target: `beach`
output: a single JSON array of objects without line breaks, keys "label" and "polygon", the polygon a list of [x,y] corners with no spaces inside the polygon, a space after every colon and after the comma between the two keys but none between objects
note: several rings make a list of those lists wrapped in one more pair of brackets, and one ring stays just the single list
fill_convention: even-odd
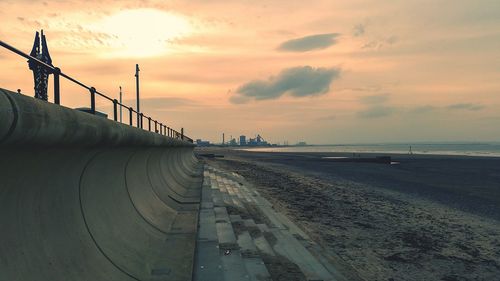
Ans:
[{"label": "beach", "polygon": [[336,162],[342,157],[372,158],[383,154],[321,153],[273,153],[244,151],[225,148],[197,148],[198,155],[213,153],[221,157],[200,157],[212,165],[240,174],[250,182],[272,203],[274,208],[286,214],[339,261],[339,266],[350,269],[362,280],[498,280],[500,273],[500,158],[455,156],[384,154],[392,157],[393,164],[354,162]]}]

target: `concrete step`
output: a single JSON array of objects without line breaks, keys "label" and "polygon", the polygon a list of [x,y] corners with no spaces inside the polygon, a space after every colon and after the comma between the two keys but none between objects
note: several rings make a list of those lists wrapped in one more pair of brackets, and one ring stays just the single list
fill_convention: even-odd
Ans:
[{"label": "concrete step", "polygon": [[217,241],[197,241],[196,248],[195,264],[193,272],[193,281],[201,281],[224,280],[223,264],[220,255]]},{"label": "concrete step", "polygon": [[[221,250],[222,269],[224,278],[225,281],[239,281],[250,280],[250,276],[247,271],[245,265],[244,261],[239,250]],[[213,279],[216,280],[218,279]]]},{"label": "concrete step", "polygon": [[242,222],[242,219],[240,215],[229,215],[231,222],[231,223],[235,223]]},{"label": "concrete step", "polygon": [[334,278],[330,272],[298,241],[287,231],[279,230],[270,230],[277,240],[276,243],[273,247],[274,251],[286,257],[293,262],[297,264],[306,277],[310,280],[334,280]]},{"label": "concrete step", "polygon": [[237,240],[237,242],[239,246],[242,251],[250,251],[256,254],[257,249],[248,231],[243,231],[242,233],[238,235]]},{"label": "concrete step", "polygon": [[[311,242],[309,236],[284,215],[274,210],[271,203],[264,198],[252,187],[238,182],[242,179],[238,174],[227,173],[208,166],[205,175],[204,190],[202,190],[202,202],[199,215],[198,250],[204,252],[197,256],[194,276],[196,281],[207,280],[237,281],[242,280],[271,280],[270,274],[263,260],[263,255],[268,263],[271,256],[278,260],[284,258],[297,265],[308,280],[335,280],[331,272],[335,269],[329,264],[329,260],[316,251],[313,255],[308,249],[314,250],[317,245]],[[245,214],[256,215],[261,212],[264,216],[264,223],[257,224],[254,219],[250,218],[243,219],[238,213],[228,214],[228,207],[235,208]]]},{"label": "concrete step", "polygon": [[270,275],[260,255],[260,253],[251,236],[249,231],[245,230],[239,234],[237,240],[242,256],[245,267],[248,273],[251,280],[270,280]]},{"label": "concrete step", "polygon": [[260,257],[258,258],[244,258],[244,264],[247,271],[249,275],[251,281],[270,281],[272,280],[268,270],[265,265],[261,258]]}]

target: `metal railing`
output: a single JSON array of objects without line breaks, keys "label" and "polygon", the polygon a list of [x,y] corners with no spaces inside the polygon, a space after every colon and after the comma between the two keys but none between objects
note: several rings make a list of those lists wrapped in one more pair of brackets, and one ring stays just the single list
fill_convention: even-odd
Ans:
[{"label": "metal railing", "polygon": [[118,106],[127,109],[129,112],[129,125],[133,127],[133,114],[135,113],[137,117],[137,127],[145,130],[143,122],[145,118],[148,123],[147,130],[151,132],[153,128],[154,128],[153,132],[173,138],[179,139],[193,143],[192,139],[184,135],[183,129],[179,132],[154,119],[145,115],[141,112],[136,111],[133,107],[129,107],[115,99],[113,99],[98,91],[94,87],[90,87],[62,72],[60,68],[48,64],[19,50],[16,48],[0,40],[0,46],[1,46],[31,61],[32,61],[45,68],[54,76],[54,103],[60,105],[60,76],[88,90],[90,94],[90,113],[95,114],[96,110],[95,97],[97,95],[113,103],[113,111],[114,121],[118,122]]}]

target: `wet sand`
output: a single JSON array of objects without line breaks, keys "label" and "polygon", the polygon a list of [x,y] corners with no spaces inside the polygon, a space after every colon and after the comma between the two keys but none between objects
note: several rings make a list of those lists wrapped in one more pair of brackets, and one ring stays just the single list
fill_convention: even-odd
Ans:
[{"label": "wet sand", "polygon": [[[321,159],[325,156],[353,156],[349,154],[333,153],[266,153],[206,148],[197,150],[203,153],[223,154],[224,158],[206,159],[223,168],[239,173],[255,185],[264,196],[274,204],[274,208],[287,214],[312,237],[334,255],[339,257],[357,272],[361,279],[369,280],[500,280],[500,158],[465,157],[455,156],[423,156],[391,155],[400,165],[365,163],[338,163]],[[362,157],[374,157],[363,153]]]}]

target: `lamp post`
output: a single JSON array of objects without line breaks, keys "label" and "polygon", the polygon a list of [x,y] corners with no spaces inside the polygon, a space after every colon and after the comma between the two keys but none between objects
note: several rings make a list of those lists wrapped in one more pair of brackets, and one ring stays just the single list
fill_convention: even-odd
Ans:
[{"label": "lamp post", "polygon": [[137,105],[137,109],[136,107],[137,113],[137,125],[139,128],[140,120],[140,101],[139,84],[139,70],[140,72],[139,66],[140,65],[136,64],[136,71],[135,75],[136,79],[136,87]]},{"label": "lamp post", "polygon": [[120,117],[119,119],[121,123],[122,121],[122,108],[121,104],[123,104],[122,101],[122,88],[123,87],[119,86],[119,90],[120,90],[119,94],[120,110]]}]

